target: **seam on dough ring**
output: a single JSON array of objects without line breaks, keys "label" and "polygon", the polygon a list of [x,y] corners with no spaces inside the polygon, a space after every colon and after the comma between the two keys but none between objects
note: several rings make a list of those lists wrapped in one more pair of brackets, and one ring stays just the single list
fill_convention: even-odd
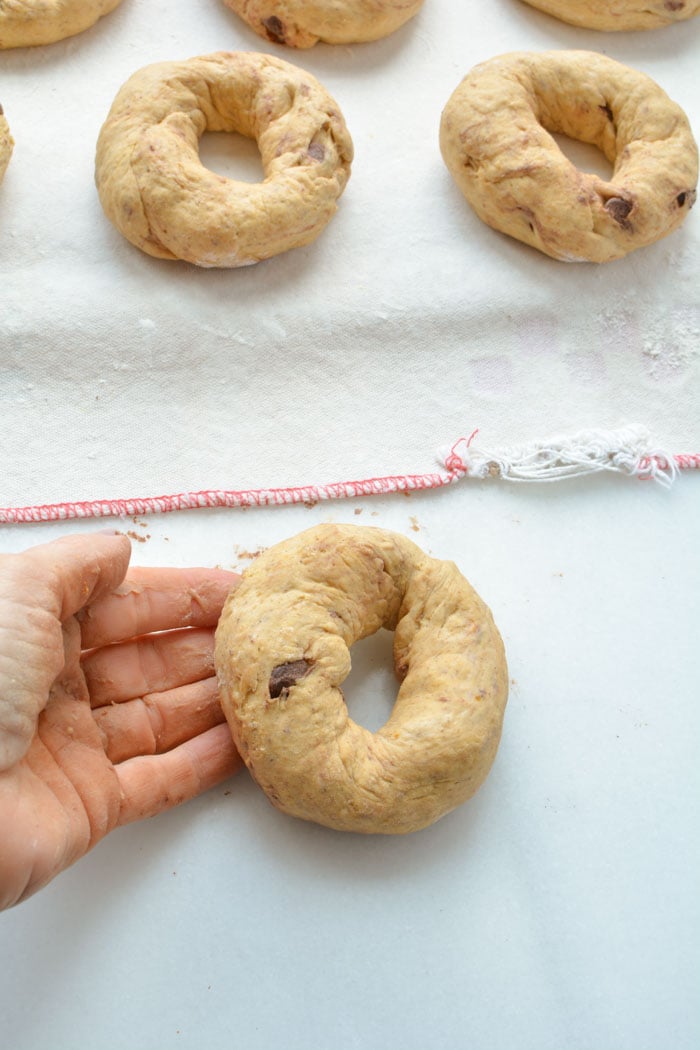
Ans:
[{"label": "seam on dough ring", "polygon": [[664,27],[693,17],[700,13],[700,0],[612,0],[538,0],[524,0],[530,5],[566,23],[580,27],[604,31],[626,31],[647,30]]},{"label": "seam on dough ring", "polygon": [[0,183],[3,178],[11,157],[14,145],[14,142],[2,105],[0,105]]},{"label": "seam on dough ring", "polygon": [[4,0],[0,7],[0,49],[7,49],[50,44],[80,33],[89,28],[103,16],[115,9],[122,0]]},{"label": "seam on dough ring", "polygon": [[[597,53],[581,51],[516,52],[499,56],[473,67],[448,100],[439,125],[442,156],[457,185],[481,219],[489,225],[559,260],[606,262],[661,239],[681,225],[696,199],[698,152],[685,112],[650,77]],[[596,145],[614,166],[610,181],[579,171],[558,147],[550,131]]]},{"label": "seam on dough ring", "polygon": [[[425,827],[473,795],[486,777],[498,748],[507,696],[507,670],[502,641],[488,609],[452,562],[432,559],[403,536],[377,528],[343,525],[320,525],[264,551],[245,572],[240,587],[229,596],[216,632],[216,664],[222,704],[235,742],[252,775],[277,809],[336,829],[369,833],[405,833]],[[394,629],[394,663],[401,683],[392,714],[376,734],[351,721],[339,686],[350,670],[349,646],[383,627]]]},{"label": "seam on dough ring", "polygon": [[310,48],[320,41],[329,44],[347,44],[369,42],[390,35],[416,14],[424,0],[224,0],[225,4],[244,20],[258,35],[271,42],[297,48]]},{"label": "seam on dough ring", "polygon": [[[184,61],[157,63],[139,70],[119,90],[97,142],[95,179],[102,206],[109,219],[130,242],[154,257],[185,260],[203,267],[233,267],[246,265],[312,242],[332,218],[351,171],[352,141],[337,104],[312,75],[281,59],[251,52],[220,52]],[[200,161],[197,142],[205,131],[237,132],[258,142],[265,179],[258,183],[239,182],[207,170]]]}]

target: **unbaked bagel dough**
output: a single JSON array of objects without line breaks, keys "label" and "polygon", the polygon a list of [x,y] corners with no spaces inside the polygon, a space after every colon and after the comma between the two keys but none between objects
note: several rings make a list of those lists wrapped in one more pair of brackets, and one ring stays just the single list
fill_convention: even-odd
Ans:
[{"label": "unbaked bagel dough", "polygon": [[[452,562],[434,560],[403,536],[377,528],[342,525],[320,525],[264,551],[245,572],[239,588],[228,598],[216,632],[216,662],[222,705],[237,746],[250,771],[275,806],[287,813],[340,830],[374,833],[405,833],[425,827],[473,795],[486,777],[498,748],[507,696],[507,670],[502,641],[488,609]],[[374,734],[350,719],[340,686],[350,669],[350,645],[384,626],[394,630],[394,662],[400,686],[393,710],[386,724]]]},{"label": "unbaked bagel dough", "polygon": [[[445,163],[466,199],[485,223],[560,260],[607,262],[660,239],[681,226],[696,198],[699,153],[685,113],[650,77],[598,53],[582,51],[551,51],[507,53],[475,66],[453,93],[443,111],[440,128],[440,145]],[[560,150],[550,131],[596,145],[614,166],[610,181],[580,171]]]},{"label": "unbaked bagel dough", "polygon": [[258,35],[272,42],[298,48],[310,48],[320,41],[331,44],[345,44],[369,42],[389,35],[414,16],[422,5],[423,0],[224,0],[227,6],[237,13]]},{"label": "unbaked bagel dough", "polygon": [[[148,254],[165,259],[180,259],[205,267],[238,267],[314,241],[331,219],[350,174],[353,144],[337,104],[312,75],[274,56],[245,52],[221,52],[184,61],[157,63],[135,73],[120,90],[99,135],[96,157],[96,183],[104,212],[125,237]],[[253,184],[229,179],[202,166],[197,145],[204,131],[237,132],[258,141],[265,180]]]},{"label": "unbaked bagel dough", "polygon": [[6,49],[49,44],[80,33],[93,25],[99,18],[115,9],[122,0],[0,0],[0,49]]},{"label": "unbaked bagel dough", "polygon": [[530,5],[567,23],[580,27],[606,31],[624,31],[647,30],[667,26],[693,17],[700,12],[700,0],[526,0]]},{"label": "unbaked bagel dough", "polygon": [[0,182],[4,175],[12,154],[14,143],[2,105],[0,105]]}]

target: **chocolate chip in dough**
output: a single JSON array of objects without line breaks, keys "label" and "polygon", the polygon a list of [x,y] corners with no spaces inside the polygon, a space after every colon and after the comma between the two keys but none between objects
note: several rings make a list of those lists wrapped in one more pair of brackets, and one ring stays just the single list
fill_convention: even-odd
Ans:
[{"label": "chocolate chip in dough", "polygon": [[633,206],[632,202],[623,199],[619,197],[612,197],[605,203],[605,208],[616,222],[625,229],[631,229],[632,225],[628,220],[628,216],[631,211]]},{"label": "chocolate chip in dough", "polygon": [[307,675],[313,666],[311,662],[304,659],[300,659],[275,666],[271,673],[269,683],[269,693],[271,699],[275,699],[286,693],[298,681]]},{"label": "chocolate chip in dough", "polygon": [[678,194],[676,198],[676,202],[679,207],[687,205],[689,210],[696,204],[697,194],[696,190],[690,190],[688,191],[684,191]]},{"label": "chocolate chip in dough", "polygon": [[261,21],[270,40],[276,43],[285,44],[286,42],[284,25],[280,19],[275,16],[271,16]]}]

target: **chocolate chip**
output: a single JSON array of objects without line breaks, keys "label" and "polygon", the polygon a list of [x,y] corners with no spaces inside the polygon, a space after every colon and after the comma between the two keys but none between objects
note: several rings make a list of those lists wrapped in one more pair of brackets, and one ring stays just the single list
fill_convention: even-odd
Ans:
[{"label": "chocolate chip", "polygon": [[678,11],[683,9],[685,5],[685,0],[665,0],[664,7],[668,10],[673,12]]},{"label": "chocolate chip", "polygon": [[280,19],[276,16],[272,16],[262,20],[262,24],[270,40],[277,43],[282,44],[286,44],[284,25]]},{"label": "chocolate chip", "polygon": [[689,210],[696,203],[697,193],[694,189],[688,191],[684,191],[678,194],[676,198],[676,202],[679,207],[682,207],[687,204]]},{"label": "chocolate chip", "polygon": [[304,659],[284,663],[274,667],[271,673],[269,683],[269,694],[271,699],[275,699],[288,691],[298,681],[307,675],[314,664]]},{"label": "chocolate chip", "polygon": [[631,229],[631,224],[626,220],[633,207],[633,203],[622,198],[618,197],[612,197],[605,204],[605,208],[616,222],[622,227],[626,229]]},{"label": "chocolate chip", "polygon": [[319,161],[323,161],[325,154],[325,149],[320,143],[311,143],[308,148],[307,153],[313,159]]}]

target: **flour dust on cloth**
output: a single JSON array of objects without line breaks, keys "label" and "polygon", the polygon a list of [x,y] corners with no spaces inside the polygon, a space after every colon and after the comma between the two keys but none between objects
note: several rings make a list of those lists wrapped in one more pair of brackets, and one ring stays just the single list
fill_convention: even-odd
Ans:
[{"label": "flour dust on cloth", "polygon": [[[16,146],[0,189],[0,398],[3,469],[0,508],[63,507],[63,513],[109,513],[123,501],[163,498],[162,510],[202,494],[256,494],[238,502],[270,501],[370,491],[384,478],[395,488],[524,475],[554,477],[600,469],[667,478],[694,461],[674,457],[700,452],[700,280],[700,209],[692,210],[682,227],[661,241],[606,265],[560,263],[486,226],[473,214],[442,162],[438,138],[441,111],[460,79],[477,63],[506,51],[601,50],[601,34],[564,26],[524,4],[490,7],[476,16],[466,6],[433,0],[387,39],[353,46],[319,44],[303,53],[263,41],[223,4],[195,0],[174,10],[165,0],[129,0],[81,35],[50,46],[3,51],[2,100]],[[353,174],[336,215],[317,241],[246,268],[203,270],[182,261],[151,258],[127,242],[103,215],[94,183],[95,146],[118,88],[139,68],[155,62],[177,61],[222,50],[266,52],[301,66],[320,81],[340,106],[354,143]],[[662,29],[664,48],[649,34],[618,34],[605,53],[652,77],[685,112],[697,138],[700,127],[700,86],[696,74],[700,19]],[[224,177],[253,182],[262,178],[256,144],[237,135],[205,132],[199,146],[205,165]],[[579,168],[610,178],[607,162],[593,147],[557,140]]]}]

